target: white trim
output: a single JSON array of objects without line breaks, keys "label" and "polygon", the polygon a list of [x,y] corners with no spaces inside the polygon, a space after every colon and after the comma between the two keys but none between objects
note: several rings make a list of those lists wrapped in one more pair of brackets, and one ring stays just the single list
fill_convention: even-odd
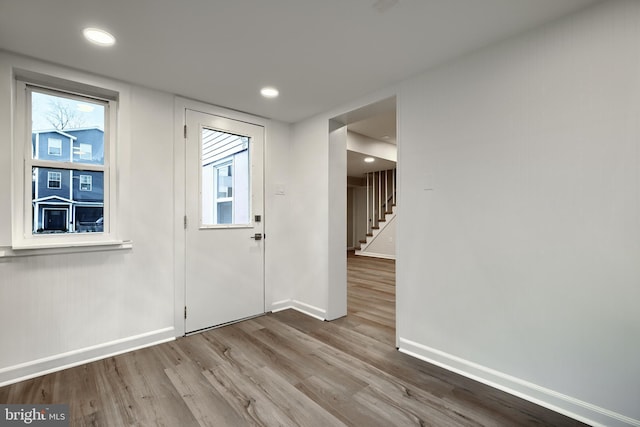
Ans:
[{"label": "white trim", "polygon": [[82,171],[92,171],[101,172],[105,170],[105,166],[98,164],[93,164],[74,162],[53,161],[47,160],[42,160],[38,159],[32,163],[38,163],[31,166],[46,169],[48,168],[53,169],[59,169],[68,170],[70,169]]},{"label": "white trim", "polygon": [[305,314],[320,320],[326,320],[326,310],[316,307],[294,299],[295,300],[291,300],[292,304],[291,308],[292,308]]},{"label": "white trim", "polygon": [[[36,135],[36,140],[40,139],[39,138],[39,135],[43,133],[57,133],[71,139],[72,141],[77,139],[78,138],[65,132],[57,129],[45,129],[43,130],[33,130],[33,133],[37,134]],[[83,130],[79,128],[77,129],[73,129],[76,130]],[[40,151],[36,151],[37,154]]]},{"label": "white trim", "polygon": [[[72,170],[68,170],[69,174],[69,197],[72,201],[74,199],[73,186],[73,170],[71,169]],[[75,221],[75,218],[74,219]]]},{"label": "white trim", "polygon": [[274,312],[273,313],[293,308],[292,307],[292,300],[290,299],[287,299],[283,300],[271,303],[271,307],[268,311]]},{"label": "white trim", "polygon": [[52,195],[50,196],[44,197],[40,199],[35,199],[31,201],[34,203],[41,203],[46,202],[52,204],[57,204],[62,203],[71,204],[74,202],[70,199],[67,199],[56,195]]},{"label": "white trim", "polygon": [[[78,83],[71,83],[67,80],[61,80],[52,75],[48,76],[33,72],[14,69],[15,77],[16,102],[14,110],[14,179],[13,188],[12,249],[47,248],[56,248],[111,244],[120,241],[117,213],[123,209],[118,203],[123,199],[127,200],[126,194],[116,195],[117,183],[116,164],[120,171],[126,171],[129,161],[127,157],[129,139],[128,116],[128,87],[117,85],[104,81],[105,86],[113,89],[104,89],[81,83],[82,79],[78,79]],[[105,120],[104,139],[104,161],[102,165],[82,164],[82,170],[103,172],[103,207],[104,229],[103,233],[60,233],[53,235],[33,234],[32,229],[33,219],[31,213],[32,200],[30,188],[33,167],[64,169],[71,170],[70,174],[79,167],[77,162],[56,162],[31,158],[32,132],[30,125],[31,101],[29,94],[32,90],[39,92],[53,91],[75,99],[89,99],[95,103],[101,102],[104,107]],[[116,120],[116,113],[119,109],[122,114],[121,120]],[[121,185],[119,189],[121,193],[127,193],[127,189]],[[106,93],[104,97],[95,96],[100,92]],[[120,177],[125,183],[129,173],[125,172],[127,177]],[[70,161],[74,157],[70,147]],[[18,173],[22,173],[22,179],[19,179]],[[69,184],[73,189],[73,181]]]},{"label": "white trim", "polygon": [[507,374],[495,370],[404,338],[399,337],[399,351],[490,386],[547,408],[595,427],[614,427],[633,426],[640,427],[640,421],[586,402]]},{"label": "white trim", "polygon": [[200,230],[215,229],[249,229],[256,228],[253,222],[250,224],[223,224],[201,225],[197,226]]},{"label": "white trim", "polygon": [[69,228],[72,233],[75,233],[76,231],[76,225],[75,227],[76,219],[76,206],[74,205],[72,206],[71,207],[71,219],[70,223]]},{"label": "white trim", "polygon": [[91,202],[79,201],[74,203],[74,207],[103,207],[103,204],[100,202]]},{"label": "white trim", "polygon": [[376,258],[385,259],[395,260],[397,256],[386,254],[381,254],[369,252],[359,250],[355,250],[355,255],[359,256],[363,256]]},{"label": "white trim", "polygon": [[289,299],[280,301],[271,304],[271,312],[275,313],[281,311],[292,309],[319,320],[324,321],[326,320],[326,310],[321,309],[317,307],[292,299]]},{"label": "white trim", "polygon": [[0,259],[5,258],[27,256],[34,256],[60,254],[68,254],[94,252],[110,251],[115,250],[127,250],[133,248],[133,241],[108,241],[102,242],[98,245],[94,243],[79,243],[73,246],[67,244],[61,245],[42,245],[25,248],[0,247]]},{"label": "white trim", "polygon": [[327,320],[327,311],[317,307],[307,304],[303,302],[291,299],[287,299],[271,303],[271,312],[276,313],[280,311],[289,310],[295,310],[310,317],[323,321]]},{"label": "white trim", "polygon": [[0,387],[65,369],[139,349],[175,340],[173,327],[166,328],[108,342],[39,359],[0,369]]}]

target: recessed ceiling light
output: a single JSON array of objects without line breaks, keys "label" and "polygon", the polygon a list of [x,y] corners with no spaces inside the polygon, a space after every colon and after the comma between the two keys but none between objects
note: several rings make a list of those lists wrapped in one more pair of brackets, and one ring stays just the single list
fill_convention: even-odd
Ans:
[{"label": "recessed ceiling light", "polygon": [[103,30],[96,28],[84,28],[83,33],[84,37],[89,41],[95,44],[102,46],[111,46],[115,44],[115,37],[111,34]]},{"label": "recessed ceiling light", "polygon": [[268,98],[274,98],[278,97],[279,93],[279,92],[276,88],[272,87],[263,87],[260,92],[263,97]]},{"label": "recessed ceiling light", "polygon": [[366,157],[365,159],[364,157],[364,162],[369,163],[371,163],[375,161],[376,160],[372,157]]}]

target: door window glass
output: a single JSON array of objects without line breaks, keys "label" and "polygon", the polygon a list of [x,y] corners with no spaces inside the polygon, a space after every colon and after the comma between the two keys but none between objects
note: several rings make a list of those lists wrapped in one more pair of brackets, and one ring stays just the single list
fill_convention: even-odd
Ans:
[{"label": "door window glass", "polygon": [[233,225],[248,225],[250,214],[249,145],[249,137],[229,133],[203,127],[201,136],[202,140],[201,149],[202,168],[201,173],[201,186],[202,226]]}]

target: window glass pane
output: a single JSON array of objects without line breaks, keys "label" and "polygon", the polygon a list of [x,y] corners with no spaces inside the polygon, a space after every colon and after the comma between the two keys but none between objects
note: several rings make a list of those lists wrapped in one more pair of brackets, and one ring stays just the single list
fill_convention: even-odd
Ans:
[{"label": "window glass pane", "polygon": [[202,225],[218,225],[223,224],[246,225],[250,223],[250,197],[249,138],[216,130],[203,128],[201,152],[202,160],[201,180],[202,198]]},{"label": "window glass pane", "polygon": [[92,176],[90,175],[80,175],[79,187],[80,191],[92,191]]},{"label": "window glass pane", "polygon": [[34,234],[66,233],[97,232],[104,232],[103,214],[104,210],[104,172],[98,171],[69,170],[40,167],[32,167],[32,221]]},{"label": "window glass pane", "polygon": [[61,189],[61,184],[62,180],[61,176],[61,172],[48,171],[47,176],[47,187],[51,189]]},{"label": "window glass pane", "polygon": [[217,203],[217,212],[218,224],[232,224],[232,202],[228,201],[229,202],[221,202]]},{"label": "window glass pane", "polygon": [[78,153],[79,159],[84,160],[92,160],[92,144],[80,143],[79,146]]},{"label": "window glass pane", "polygon": [[31,94],[32,146],[32,158],[43,160],[97,164],[104,165],[104,152],[105,104],[100,102],[85,98],[73,98],[51,93],[40,92],[33,90]]},{"label": "window glass pane", "polygon": [[62,154],[62,140],[60,139],[48,138],[48,155],[55,156],[61,156]]},{"label": "window glass pane", "polygon": [[223,166],[217,167],[215,168],[217,173],[216,180],[217,178],[217,198],[225,198],[232,197],[233,182],[232,178],[231,163]]}]

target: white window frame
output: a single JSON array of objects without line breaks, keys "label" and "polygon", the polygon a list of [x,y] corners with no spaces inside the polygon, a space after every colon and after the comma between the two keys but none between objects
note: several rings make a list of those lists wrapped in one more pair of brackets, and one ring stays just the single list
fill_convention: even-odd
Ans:
[{"label": "white window frame", "polygon": [[[61,157],[62,155],[62,139],[50,138],[48,138],[47,143],[47,154],[51,156],[56,156]],[[52,152],[52,148],[55,148],[59,150],[57,153]],[[51,143],[56,143],[54,144]]]},{"label": "white window frame", "polygon": [[[79,177],[79,191],[92,191],[92,176],[90,175],[86,175],[80,174]],[[88,188],[87,189],[83,188],[83,184],[88,184]],[[83,183],[83,179],[87,181]]]},{"label": "white window frame", "polygon": [[[12,227],[12,250],[35,250],[27,253],[37,254],[47,250],[70,249],[89,246],[110,246],[117,245],[122,248],[131,247],[129,242],[121,240],[118,233],[117,212],[117,175],[116,171],[118,122],[116,116],[120,107],[120,92],[109,88],[103,88],[78,82],[71,82],[55,77],[46,76],[26,71],[25,76],[17,74],[15,80],[14,139],[14,154],[13,171],[14,179]],[[33,91],[62,94],[67,97],[102,103],[105,107],[104,152],[104,163],[100,165],[77,162],[51,161],[40,159],[33,159],[32,150],[31,107],[31,93]],[[34,234],[32,220],[32,167],[42,167],[75,170],[99,171],[104,173],[104,204],[103,208],[104,232],[98,233],[76,233]],[[124,107],[128,112],[128,104]]]},{"label": "white window frame", "polygon": [[[48,171],[47,176],[47,188],[52,189],[61,189],[62,187],[62,173],[60,172]],[[51,182],[55,182],[53,181],[58,181],[58,186],[51,186]],[[57,175],[57,179],[51,177],[55,177],[53,176]]]},{"label": "white window frame", "polygon": [[79,152],[79,156],[78,156],[80,160],[92,160],[92,144],[80,143],[79,146],[80,151]]}]

